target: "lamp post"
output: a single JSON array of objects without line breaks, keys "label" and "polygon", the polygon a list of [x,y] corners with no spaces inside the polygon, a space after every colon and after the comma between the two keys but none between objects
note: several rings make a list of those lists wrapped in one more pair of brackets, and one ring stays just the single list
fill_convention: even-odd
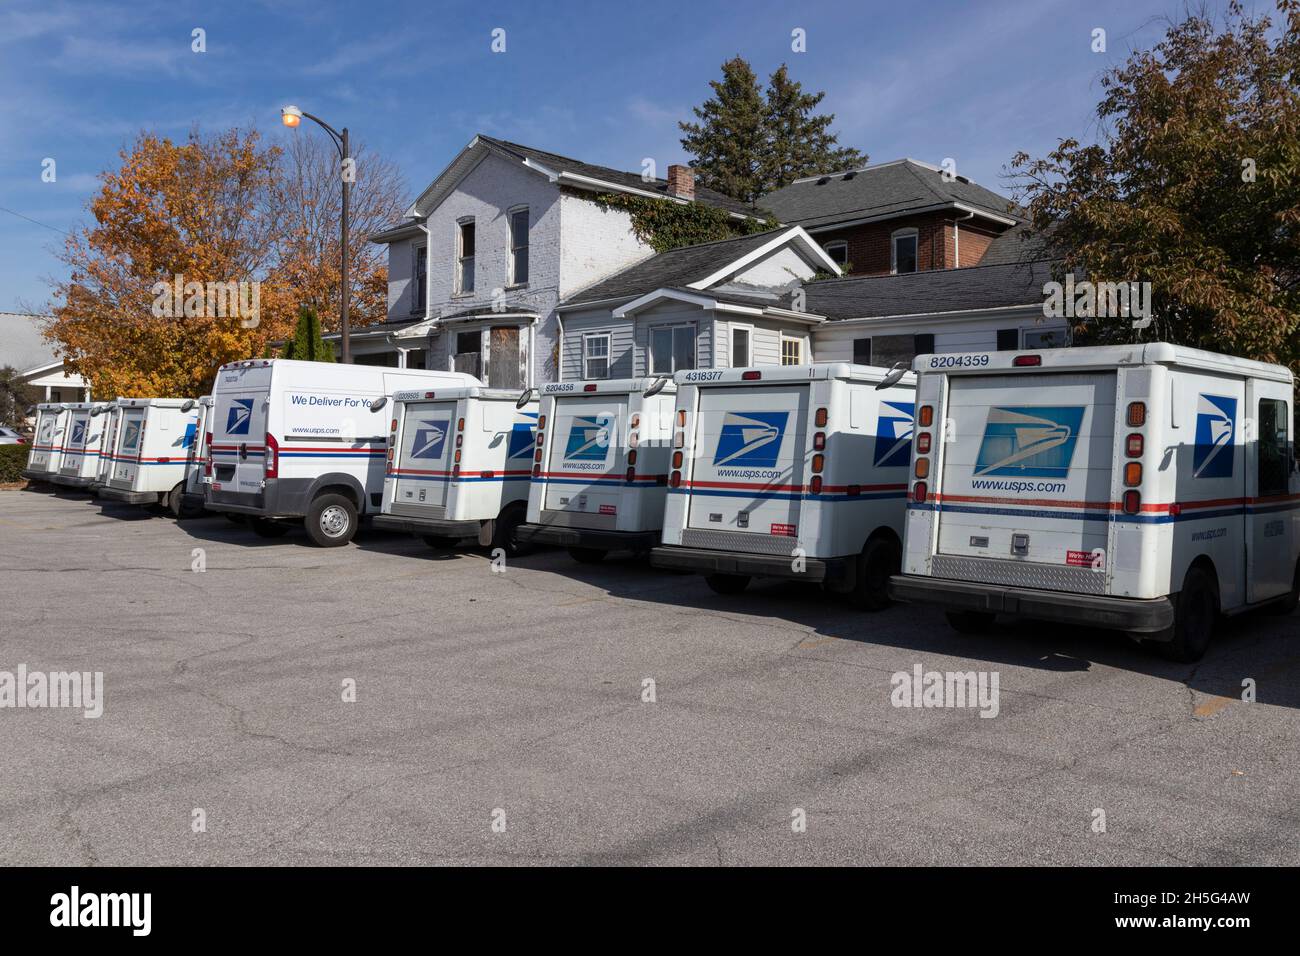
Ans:
[{"label": "lamp post", "polygon": [[354,177],[349,166],[350,155],[349,132],[346,127],[340,132],[321,119],[290,104],[281,108],[282,125],[295,130],[304,117],[311,120],[328,132],[340,156],[342,174],[341,269],[341,306],[340,310],[341,362],[348,365],[351,361],[349,309],[350,290],[349,277],[349,219],[351,182]]}]

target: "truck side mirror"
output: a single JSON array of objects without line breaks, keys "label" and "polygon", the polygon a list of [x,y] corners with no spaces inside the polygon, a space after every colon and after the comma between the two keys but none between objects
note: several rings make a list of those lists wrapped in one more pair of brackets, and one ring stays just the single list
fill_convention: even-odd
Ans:
[{"label": "truck side mirror", "polygon": [[661,376],[654,381],[643,393],[644,397],[651,397],[661,392],[669,381],[669,377]]},{"label": "truck side mirror", "polygon": [[537,391],[535,388],[530,387],[523,390],[518,398],[516,402],[516,409],[521,410],[532,400]]},{"label": "truck side mirror", "polygon": [[892,387],[898,383],[910,369],[910,364],[903,361],[899,361],[894,364],[889,372],[875,387],[876,390],[883,390]]},{"label": "truck side mirror", "polygon": [[388,400],[387,396],[382,396],[372,401],[369,405],[369,410],[372,412],[377,412],[384,408]]}]

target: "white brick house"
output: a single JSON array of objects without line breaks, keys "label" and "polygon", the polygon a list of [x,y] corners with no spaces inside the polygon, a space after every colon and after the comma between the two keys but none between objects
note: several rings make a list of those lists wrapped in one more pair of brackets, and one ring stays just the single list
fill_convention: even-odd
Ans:
[{"label": "white brick house", "polygon": [[653,255],[653,249],[636,237],[628,213],[600,206],[592,199],[598,193],[628,193],[674,202],[704,202],[742,219],[753,214],[741,203],[705,189],[698,190],[685,167],[670,167],[668,180],[652,180],[480,135],[475,138],[409,207],[407,221],[370,238],[389,247],[388,321],[353,334],[354,361],[466,371],[497,387],[518,387],[553,380],[559,376],[559,323],[556,306],[563,299]]}]

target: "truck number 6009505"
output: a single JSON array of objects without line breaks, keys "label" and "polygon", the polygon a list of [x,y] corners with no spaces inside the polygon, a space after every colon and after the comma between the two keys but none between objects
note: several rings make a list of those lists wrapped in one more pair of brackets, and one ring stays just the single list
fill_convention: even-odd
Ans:
[{"label": "truck number 6009505", "polygon": [[932,356],[929,368],[988,366],[989,361],[989,355],[985,354],[972,355],[967,354],[963,355],[940,355]]}]

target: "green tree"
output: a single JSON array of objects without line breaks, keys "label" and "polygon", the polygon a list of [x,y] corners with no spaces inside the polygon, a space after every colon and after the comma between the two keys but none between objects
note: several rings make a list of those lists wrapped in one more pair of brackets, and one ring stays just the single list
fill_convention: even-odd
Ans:
[{"label": "green tree", "polygon": [[1154,49],[1139,51],[1103,75],[1098,141],[1087,146],[1070,137],[1041,159],[1018,153],[1011,162],[1011,178],[1030,215],[1030,225],[1060,260],[1059,270],[1097,281],[1151,281],[1153,325],[1136,331],[1129,317],[1090,318],[1084,333],[1095,341],[1165,340],[1300,367],[1300,157],[1300,3],[1281,0],[1282,29],[1274,30],[1267,16],[1249,16],[1234,1],[1220,24],[1198,13],[1170,26]]},{"label": "green tree", "polygon": [[313,307],[304,305],[300,308],[294,338],[286,342],[281,354],[281,358],[309,361],[334,363],[335,359],[334,348],[321,337],[321,326],[319,316]]},{"label": "green tree", "polygon": [[39,390],[21,381],[19,371],[11,366],[6,365],[0,368],[0,425],[18,429],[22,429],[28,408],[42,399]]},{"label": "green tree", "polygon": [[800,83],[790,79],[785,64],[771,74],[765,95],[749,63],[738,55],[722,65],[722,79],[709,82],[715,96],[692,110],[698,122],[680,122],[682,147],[693,157],[689,164],[697,172],[700,184],[753,204],[759,197],[799,178],[822,172],[833,172],[864,164],[868,157],[856,149],[837,146],[837,136],[828,131],[834,115],[816,115],[812,112],[826,94],[804,92]]}]

